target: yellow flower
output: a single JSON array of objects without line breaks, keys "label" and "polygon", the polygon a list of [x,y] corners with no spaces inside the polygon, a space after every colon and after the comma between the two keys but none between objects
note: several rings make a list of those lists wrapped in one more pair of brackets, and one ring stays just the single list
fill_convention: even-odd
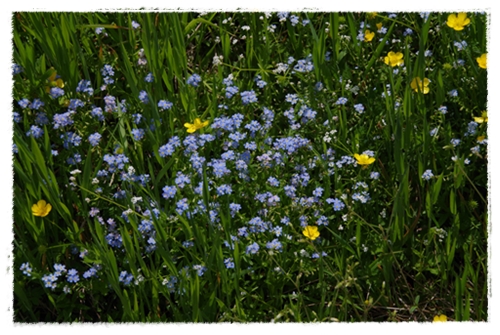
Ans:
[{"label": "yellow flower", "polygon": [[447,316],[443,314],[438,315],[434,316],[433,322],[447,322]]},{"label": "yellow flower", "polygon": [[478,123],[488,122],[487,111],[483,111],[481,115],[481,117],[474,117],[474,121]]},{"label": "yellow flower", "polygon": [[424,78],[423,81],[418,77],[417,77],[413,79],[411,83],[411,88],[416,92],[422,92],[423,94],[427,94],[430,90],[428,86],[429,86],[430,81],[428,78]]},{"label": "yellow flower", "polygon": [[365,32],[364,41],[367,42],[371,42],[375,35],[375,33],[370,31],[371,30],[366,30]]},{"label": "yellow flower", "polygon": [[482,136],[478,136],[477,138],[477,142],[480,143],[486,138],[483,134]]},{"label": "yellow flower", "polygon": [[44,200],[39,200],[38,203],[33,205],[32,208],[33,215],[38,216],[44,217],[48,215],[52,208],[53,207]]},{"label": "yellow flower", "polygon": [[61,78],[56,79],[57,75],[57,72],[52,68],[50,69],[53,70],[53,71],[51,75],[48,79],[48,86],[46,86],[46,92],[49,93],[51,88],[54,87],[64,88],[64,83]]},{"label": "yellow flower", "polygon": [[367,166],[371,164],[375,161],[375,158],[369,156],[365,154],[360,154],[362,155],[356,154],[354,154],[354,158],[356,159],[358,164],[362,166]]},{"label": "yellow flower", "polygon": [[484,69],[488,68],[487,67],[487,53],[485,53],[475,59],[477,60],[478,66]]},{"label": "yellow flower", "polygon": [[447,25],[457,31],[460,31],[464,29],[464,27],[470,23],[470,19],[468,17],[467,19],[467,14],[463,12],[456,14],[451,14],[448,16]]},{"label": "yellow flower", "polygon": [[382,27],[383,25],[383,23],[382,22],[378,23],[377,22],[376,26],[379,31]]},{"label": "yellow flower", "polygon": [[376,12],[371,12],[369,13],[368,14],[368,18],[372,19],[376,17],[378,13]]},{"label": "yellow flower", "polygon": [[320,234],[317,226],[306,226],[303,232],[303,235],[308,238],[312,240],[314,240],[319,237]]},{"label": "yellow flower", "polygon": [[389,65],[392,67],[401,65],[404,63],[403,58],[403,54],[399,52],[395,53],[391,51],[388,54],[384,59],[385,64]]},{"label": "yellow flower", "polygon": [[187,123],[184,124],[184,127],[186,127],[188,133],[193,133],[197,130],[202,128],[208,125],[209,123],[209,121],[207,121],[201,122],[200,118],[196,118],[193,124]]}]

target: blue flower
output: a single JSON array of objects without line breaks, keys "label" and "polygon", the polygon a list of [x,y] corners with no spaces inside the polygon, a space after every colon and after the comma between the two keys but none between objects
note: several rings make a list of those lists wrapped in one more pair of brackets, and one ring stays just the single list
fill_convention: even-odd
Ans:
[{"label": "blue flower", "polygon": [[429,169],[425,171],[422,176],[422,179],[427,180],[429,180],[434,176],[431,170]]},{"label": "blue flower", "polygon": [[70,99],[70,104],[69,102],[68,109],[71,110],[75,110],[79,107],[84,107],[84,103],[79,99]]},{"label": "blue flower", "polygon": [[132,131],[131,132],[135,141],[139,141],[143,139],[145,135],[145,133],[144,129],[138,128],[136,129],[132,129]]},{"label": "blue flower", "polygon": [[456,41],[454,42],[454,46],[456,47],[458,51],[460,51],[464,50],[467,46],[467,42],[465,40],[463,41]]},{"label": "blue flower", "polygon": [[76,90],[76,92],[79,92],[86,93],[91,96],[93,95],[94,91],[92,87],[90,87],[91,83],[89,80],[81,80],[78,84]]},{"label": "blue flower", "polygon": [[373,171],[372,173],[371,171],[370,178],[375,180],[379,179],[380,175],[378,172]]},{"label": "blue flower", "polygon": [[234,95],[238,93],[239,89],[237,86],[226,86],[225,91],[226,91],[225,95],[227,99],[229,99],[233,97]]},{"label": "blue flower", "polygon": [[408,28],[403,32],[403,36],[405,36],[412,35],[413,34],[413,30],[409,28]]},{"label": "blue flower", "polygon": [[164,100],[160,100],[158,103],[158,107],[162,110],[168,110],[172,108],[173,105],[174,104],[169,101]]},{"label": "blue flower", "polygon": [[44,102],[43,102],[39,99],[34,99],[32,103],[31,103],[29,107],[31,108],[29,109],[32,109],[37,110],[45,105]]},{"label": "blue flower", "polygon": [[234,219],[235,214],[240,211],[242,207],[241,206],[240,204],[232,203],[229,206],[230,210],[230,214]]},{"label": "blue flower", "polygon": [[333,199],[329,198],[325,200],[328,204],[332,204],[333,202],[333,207],[334,211],[338,211],[342,210],[345,206],[345,204],[340,200],[336,198]]},{"label": "blue flower", "polygon": [[81,143],[82,138],[76,134],[72,132],[66,132],[59,137],[62,139],[63,139],[63,145],[65,149],[70,149],[71,146],[79,146]]},{"label": "blue flower", "polygon": [[203,276],[204,272],[208,269],[204,266],[200,265],[193,265],[193,269],[197,271],[197,275],[200,277]]},{"label": "blue flower", "polygon": [[57,286],[56,282],[58,278],[53,274],[47,274],[49,275],[45,275],[42,277],[42,281],[44,282],[46,288],[50,288],[55,289]]},{"label": "blue flower", "polygon": [[91,134],[88,138],[88,139],[91,145],[94,147],[98,145],[100,140],[101,140],[102,135],[96,132],[97,133]]},{"label": "blue flower", "polygon": [[149,73],[148,73],[144,79],[146,82],[151,83],[154,81],[154,76],[151,72]]},{"label": "blue flower", "polygon": [[458,95],[458,91],[455,89],[452,90],[447,93],[452,97],[457,97]]},{"label": "blue flower", "polygon": [[200,82],[201,82],[201,77],[197,74],[192,74],[187,80],[187,84],[190,85],[194,87],[198,87]]},{"label": "blue flower", "polygon": [[453,139],[449,142],[455,147],[460,144],[461,140],[459,139]]},{"label": "blue flower", "polygon": [[131,24],[133,28],[133,29],[137,29],[140,28],[140,24],[135,21],[132,21]]},{"label": "blue flower", "polygon": [[322,196],[324,189],[320,187],[318,187],[313,191],[313,195],[318,198]]},{"label": "blue flower", "polygon": [[32,269],[30,264],[28,262],[21,264],[20,270],[24,272],[22,273],[27,276],[31,276]]},{"label": "blue flower", "polygon": [[242,100],[243,105],[247,105],[258,101],[257,97],[254,91],[252,90],[250,91],[245,91],[240,93]]},{"label": "blue flower", "polygon": [[180,214],[178,215],[182,215],[184,211],[188,210],[189,208],[187,201],[187,198],[183,198],[176,203],[177,211]]},{"label": "blue flower", "polygon": [[444,116],[447,112],[447,107],[445,106],[441,106],[438,108],[438,112],[439,110]]},{"label": "blue flower", "polygon": [[211,162],[206,165],[211,166],[212,166],[214,175],[218,178],[220,178],[225,175],[230,173],[231,172],[226,166],[226,162],[223,160],[217,160],[213,159],[212,162]]},{"label": "blue flower", "polygon": [[45,113],[41,112],[38,112],[35,119],[35,123],[39,125],[46,125],[50,123],[50,122]]},{"label": "blue flower", "polygon": [[82,276],[86,279],[93,277],[98,277],[97,274],[97,269],[93,267],[90,268],[90,269],[85,272],[84,272]]},{"label": "blue flower", "polygon": [[246,237],[248,236],[248,232],[247,227],[240,227],[242,228],[238,228],[238,236]]},{"label": "blue flower", "polygon": [[67,273],[67,281],[71,283],[75,283],[79,281],[79,276],[77,270],[73,269],[69,269]]},{"label": "blue flower", "polygon": [[32,125],[30,129],[26,134],[26,136],[31,136],[37,139],[41,137],[44,133],[43,129],[35,125]]},{"label": "blue flower", "polygon": [[177,188],[174,186],[166,186],[163,188],[163,192],[162,196],[166,199],[172,199],[174,198],[177,191]]},{"label": "blue flower", "polygon": [[355,105],[354,106],[355,110],[360,114],[362,114],[363,113],[365,109],[363,105],[361,104],[357,104]]},{"label": "blue flower", "polygon": [[255,241],[254,243],[248,246],[247,246],[246,250],[246,254],[256,254],[258,251],[260,247],[259,246]]},{"label": "blue flower", "polygon": [[267,243],[266,246],[267,249],[273,250],[277,250],[279,252],[283,251],[282,250],[282,246],[281,242],[277,239],[273,239],[272,241]]},{"label": "blue flower", "polygon": [[114,76],[114,71],[111,65],[107,64],[101,69],[102,76]]},{"label": "blue flower", "polygon": [[173,145],[167,143],[159,148],[158,152],[160,157],[164,157],[171,156],[175,151],[175,149]]},{"label": "blue flower", "polygon": [[127,271],[122,271],[119,276],[119,282],[121,282],[125,285],[127,286],[130,285],[130,284],[134,278],[132,274],[128,274]]},{"label": "blue flower", "polygon": [[29,107],[28,106],[30,105],[30,101],[28,99],[24,98],[20,100],[19,99],[18,104],[19,106],[24,109]]},{"label": "blue flower", "polygon": [[194,242],[192,241],[185,240],[187,241],[182,242],[182,244],[185,248],[189,248],[194,246]]},{"label": "blue flower", "polygon": [[317,225],[323,225],[328,226],[328,221],[327,217],[323,216],[320,216],[316,222]]},{"label": "blue flower", "polygon": [[12,75],[15,75],[20,73],[24,71],[22,67],[21,66],[17,64],[13,64],[12,67]]},{"label": "blue flower", "polygon": [[52,87],[50,90],[50,96],[54,99],[55,99],[64,95],[64,90],[58,87]]},{"label": "blue flower", "polygon": [[19,123],[23,120],[22,119],[21,115],[17,112],[13,112],[13,118],[14,122]]},{"label": "blue flower", "polygon": [[142,90],[141,92],[140,90],[139,97],[140,101],[145,104],[149,103],[149,100],[148,95],[146,91]]},{"label": "blue flower", "polygon": [[279,186],[279,182],[276,178],[271,176],[272,177],[269,177],[267,181],[270,185],[274,187],[278,187]]},{"label": "blue flower", "polygon": [[190,180],[189,176],[184,175],[182,172],[177,172],[177,175],[175,181],[176,185],[180,187],[181,189],[185,187],[185,184],[190,184]]},{"label": "blue flower", "polygon": [[227,194],[228,195],[232,193],[232,189],[231,186],[227,185],[228,184],[224,184],[218,187],[217,187],[216,191],[219,196]]},{"label": "blue flower", "polygon": [[313,71],[314,67],[311,61],[306,59],[300,59],[302,60],[298,60],[296,65],[295,65],[293,69],[297,72],[304,73]]},{"label": "blue flower", "polygon": [[228,258],[224,260],[224,265],[225,265],[227,269],[231,269],[235,267],[235,265],[233,261],[233,258]]},{"label": "blue flower", "polygon": [[343,105],[347,103],[348,99],[344,97],[340,97],[336,102],[335,104],[339,105]]},{"label": "blue flower", "polygon": [[357,192],[352,195],[353,202],[354,201],[358,201],[364,204],[365,203],[369,201],[371,199],[369,193],[366,191],[362,191],[361,193]]}]

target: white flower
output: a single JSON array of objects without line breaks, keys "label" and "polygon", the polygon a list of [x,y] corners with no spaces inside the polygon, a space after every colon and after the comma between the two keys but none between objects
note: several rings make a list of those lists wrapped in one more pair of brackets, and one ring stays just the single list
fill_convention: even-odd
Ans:
[{"label": "white flower", "polygon": [[135,204],[138,202],[141,202],[142,201],[142,197],[132,197],[131,200],[132,203]]}]

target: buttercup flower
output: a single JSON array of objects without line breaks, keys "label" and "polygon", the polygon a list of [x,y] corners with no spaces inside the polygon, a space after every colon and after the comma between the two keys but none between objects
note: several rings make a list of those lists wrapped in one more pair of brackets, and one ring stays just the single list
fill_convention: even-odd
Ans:
[{"label": "buttercup flower", "polygon": [[484,69],[488,68],[487,67],[487,53],[485,53],[475,59],[477,60],[478,66]]},{"label": "buttercup flower", "polygon": [[61,78],[57,78],[56,80],[57,74],[57,72],[52,68],[51,68],[53,71],[51,75],[48,79],[48,84],[46,87],[46,92],[49,93],[50,93],[51,88],[56,87],[60,88],[64,88],[64,83]]},{"label": "buttercup flower", "polygon": [[391,51],[388,54],[384,59],[385,64],[389,65],[392,67],[401,65],[404,63],[403,58],[403,54],[399,52],[395,53]]},{"label": "buttercup flower", "polygon": [[411,88],[416,92],[422,92],[423,94],[427,94],[430,90],[428,86],[429,86],[430,81],[428,78],[424,78],[423,81],[418,77],[417,77],[413,79],[411,83]]},{"label": "buttercup flower", "polygon": [[356,154],[354,154],[354,158],[356,159],[358,164],[362,166],[367,166],[371,164],[375,161],[375,158],[369,156],[365,154],[360,154],[362,155]]},{"label": "buttercup flower", "polygon": [[447,316],[443,314],[438,315],[434,316],[433,322],[447,322]]},{"label": "buttercup flower", "polygon": [[201,122],[200,118],[196,118],[193,123],[194,124],[186,123],[183,125],[187,128],[187,132],[189,133],[193,133],[197,130],[202,128],[208,125],[209,123],[209,121],[207,121]]},{"label": "buttercup flower", "polygon": [[306,226],[303,232],[303,235],[308,238],[312,240],[314,240],[319,237],[320,234],[317,226]]},{"label": "buttercup flower", "polygon": [[481,117],[474,117],[474,121],[478,123],[488,122],[487,111],[483,111],[481,115]]},{"label": "buttercup flower", "polygon": [[370,31],[371,30],[367,30],[365,31],[364,40],[366,42],[371,42],[375,35],[375,33]]},{"label": "buttercup flower", "polygon": [[37,203],[32,206],[32,209],[33,215],[38,216],[44,217],[48,215],[52,208],[53,207],[44,200],[39,200]]},{"label": "buttercup flower", "polygon": [[468,17],[467,19],[467,14],[463,12],[456,14],[451,14],[448,16],[447,25],[457,31],[460,31],[464,29],[464,27],[470,23],[470,19]]}]

